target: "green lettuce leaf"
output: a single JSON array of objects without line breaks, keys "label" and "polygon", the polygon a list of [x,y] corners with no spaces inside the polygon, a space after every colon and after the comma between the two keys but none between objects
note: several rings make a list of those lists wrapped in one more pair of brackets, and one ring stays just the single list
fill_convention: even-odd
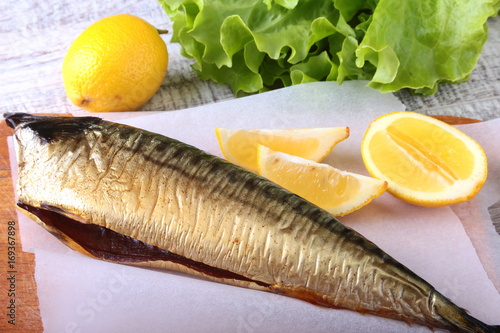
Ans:
[{"label": "green lettuce leaf", "polygon": [[372,63],[377,69],[369,85],[374,88],[383,92],[396,91],[403,88],[411,88],[423,94],[431,94],[435,92],[439,83],[446,82],[464,82],[474,68],[487,37],[486,18],[496,14],[495,7],[496,1],[471,0],[467,1],[442,0],[438,1],[418,1],[380,0],[373,15],[372,21],[362,41],[356,51],[356,64],[362,68],[365,61]]},{"label": "green lettuce leaf", "polygon": [[418,94],[433,94],[441,83],[457,83],[465,81],[476,64],[487,36],[486,18],[496,15],[500,7],[500,0],[298,0],[158,0],[173,23],[173,42],[181,43],[181,54],[196,61],[192,66],[199,78],[229,84],[236,96],[240,96],[305,82],[329,80],[341,83],[345,80],[370,80],[369,86],[383,92],[396,91],[407,87]]}]

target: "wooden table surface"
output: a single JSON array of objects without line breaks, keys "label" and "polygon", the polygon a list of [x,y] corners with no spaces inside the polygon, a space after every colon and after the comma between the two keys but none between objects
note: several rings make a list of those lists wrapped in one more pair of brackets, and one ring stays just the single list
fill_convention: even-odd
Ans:
[{"label": "wooden table surface", "polygon": [[[64,90],[61,73],[62,60],[70,44],[87,26],[101,18],[120,13],[129,13],[143,18],[158,28],[172,30],[171,23],[156,0],[143,1],[117,0],[102,2],[95,0],[85,0],[77,2],[54,0],[37,1],[23,0],[3,0],[0,4],[0,10],[3,14],[0,24],[0,113],[8,112],[55,113],[66,113],[79,114],[84,113],[68,100]],[[0,127],[0,265],[1,272],[0,287],[0,305],[2,309],[0,319],[0,331],[27,332],[41,332],[42,328],[35,285],[33,254],[20,251],[19,226],[15,223],[15,264],[9,269],[8,260],[8,221],[16,221],[13,193],[7,150],[6,137],[12,133],[2,120]],[[425,97],[412,96],[406,90],[395,94],[409,109],[426,114],[464,117],[482,120],[486,120],[500,117],[500,17],[488,19],[489,37],[475,70],[471,74],[471,78],[467,83],[456,85],[442,85],[436,95]],[[228,86],[199,80],[189,66],[193,62],[180,56],[180,45],[169,43],[171,33],[164,36],[169,52],[169,69],[161,87],[151,100],[142,107],[141,111],[160,111],[177,110],[235,98]],[[16,326],[8,324],[8,318],[3,315],[10,299],[8,294],[11,287],[7,277],[15,274]],[[446,118],[454,123],[458,118]]]}]

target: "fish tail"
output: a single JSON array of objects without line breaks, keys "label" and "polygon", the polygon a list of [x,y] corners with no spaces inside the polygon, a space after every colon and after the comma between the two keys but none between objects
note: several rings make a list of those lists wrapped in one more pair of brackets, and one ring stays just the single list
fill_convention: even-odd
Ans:
[{"label": "fish tail", "polygon": [[468,314],[466,310],[459,307],[453,303],[448,299],[439,293],[435,292],[434,304],[436,312],[440,315],[449,326],[448,329],[459,332],[482,333],[500,333],[500,326],[495,326],[489,325],[479,320]]}]

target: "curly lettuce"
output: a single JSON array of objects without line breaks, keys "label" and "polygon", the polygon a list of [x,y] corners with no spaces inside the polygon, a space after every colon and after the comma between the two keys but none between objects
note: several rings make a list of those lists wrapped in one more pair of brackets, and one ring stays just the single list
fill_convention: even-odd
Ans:
[{"label": "curly lettuce", "polygon": [[195,60],[192,67],[200,78],[230,85],[235,95],[240,96],[301,83],[326,80],[341,83],[345,80],[369,80],[369,86],[383,92],[393,92],[407,87],[416,94],[426,95],[435,93],[440,83],[458,83],[466,81],[474,68],[487,38],[487,18],[496,15],[500,7],[500,0],[282,0],[158,0],[173,23],[173,36],[171,41],[180,43],[182,55]]}]

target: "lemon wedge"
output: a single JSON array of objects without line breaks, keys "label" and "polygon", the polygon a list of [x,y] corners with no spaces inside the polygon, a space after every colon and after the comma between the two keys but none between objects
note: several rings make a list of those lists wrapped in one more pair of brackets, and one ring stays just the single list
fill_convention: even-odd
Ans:
[{"label": "lemon wedge", "polygon": [[231,129],[217,128],[216,133],[221,150],[227,160],[243,167],[250,171],[257,173],[257,148],[259,144],[264,145],[274,150],[283,152],[318,162],[330,154],[336,144],[346,139],[349,135],[349,127],[334,127],[332,128],[281,129]]},{"label": "lemon wedge", "polygon": [[259,174],[324,209],[334,216],[343,216],[364,206],[384,192],[387,186],[386,182],[371,177],[339,170],[327,164],[323,164],[281,152],[275,151],[259,144],[258,149],[258,162]]}]

